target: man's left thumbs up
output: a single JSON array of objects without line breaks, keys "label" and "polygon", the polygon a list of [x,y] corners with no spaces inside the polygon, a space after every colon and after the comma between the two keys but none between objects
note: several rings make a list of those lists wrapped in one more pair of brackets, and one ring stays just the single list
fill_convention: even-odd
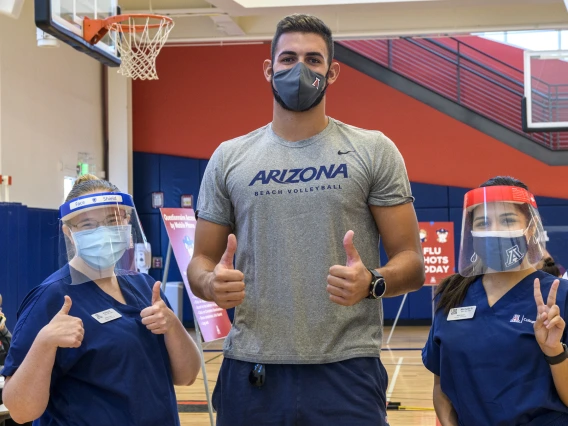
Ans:
[{"label": "man's left thumbs up", "polygon": [[327,290],[330,295],[329,297],[332,302],[346,306],[352,306],[364,299],[369,295],[369,288],[372,276],[362,262],[359,254],[354,245],[354,232],[349,230],[344,237],[343,244],[346,254],[346,266],[335,265],[330,268],[327,280]]}]

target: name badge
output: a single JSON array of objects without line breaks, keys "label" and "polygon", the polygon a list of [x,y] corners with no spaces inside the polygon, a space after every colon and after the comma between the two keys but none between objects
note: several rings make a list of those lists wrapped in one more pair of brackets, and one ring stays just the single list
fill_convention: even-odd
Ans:
[{"label": "name badge", "polygon": [[468,307],[464,307],[456,308],[451,309],[448,315],[447,320],[448,321],[453,321],[457,320],[470,319],[474,317],[475,309],[476,311],[476,306],[472,306]]},{"label": "name badge", "polygon": [[96,319],[99,323],[103,324],[116,319],[120,318],[122,315],[118,313],[118,312],[111,308],[104,311],[102,311],[98,313],[92,314],[92,317]]}]

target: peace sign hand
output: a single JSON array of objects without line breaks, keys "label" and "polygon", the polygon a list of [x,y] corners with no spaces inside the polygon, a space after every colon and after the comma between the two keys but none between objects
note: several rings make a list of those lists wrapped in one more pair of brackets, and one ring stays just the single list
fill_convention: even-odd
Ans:
[{"label": "peace sign hand", "polygon": [[535,339],[546,356],[555,356],[561,353],[563,349],[561,343],[561,338],[566,325],[564,320],[560,315],[560,310],[556,302],[557,291],[560,283],[559,280],[555,280],[552,285],[548,297],[547,302],[545,305],[541,291],[538,277],[534,282],[534,296],[537,307],[537,318],[534,324]]}]

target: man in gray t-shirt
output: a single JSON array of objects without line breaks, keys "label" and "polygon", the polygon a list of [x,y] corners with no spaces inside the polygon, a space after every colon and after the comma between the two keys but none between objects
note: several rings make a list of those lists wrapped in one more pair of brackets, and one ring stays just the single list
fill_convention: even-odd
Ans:
[{"label": "man in gray t-shirt", "polygon": [[[193,291],[198,297],[216,302],[222,309],[236,307],[234,323],[224,347],[224,359],[213,397],[218,425],[298,424],[303,425],[386,425],[386,373],[380,361],[383,315],[381,297],[392,297],[419,289],[424,281],[424,268],[413,201],[404,162],[395,144],[380,132],[356,128],[325,116],[325,91],[339,76],[339,64],[332,62],[333,46],[330,29],[318,18],[295,14],[279,22],[272,46],[272,59],[264,62],[265,79],[271,84],[275,99],[273,122],[251,133],[221,144],[212,156],[205,173],[198,200],[195,251],[187,272]],[[379,234],[388,255],[389,262],[381,267],[379,259]]]}]

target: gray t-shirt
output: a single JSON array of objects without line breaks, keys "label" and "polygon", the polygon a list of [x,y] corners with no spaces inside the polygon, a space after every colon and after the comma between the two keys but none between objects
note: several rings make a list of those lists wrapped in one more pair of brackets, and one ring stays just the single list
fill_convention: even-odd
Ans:
[{"label": "gray t-shirt", "polygon": [[368,205],[393,206],[413,201],[403,159],[393,142],[380,132],[356,128],[330,118],[328,126],[316,136],[297,142],[289,142],[277,136],[269,124],[246,135],[221,144],[213,154],[205,172],[199,195],[197,214],[200,219],[232,227],[237,239],[236,268],[245,274],[246,295],[242,304],[236,307],[233,327],[225,341],[224,352],[225,357],[249,362],[302,364],[335,362],[356,357],[380,357],[383,314],[381,301],[366,299],[351,307],[341,306],[330,301],[326,290],[329,268],[336,264],[345,265],[346,256],[342,243],[347,230],[354,230],[354,243],[366,267],[379,268],[379,233]]}]

